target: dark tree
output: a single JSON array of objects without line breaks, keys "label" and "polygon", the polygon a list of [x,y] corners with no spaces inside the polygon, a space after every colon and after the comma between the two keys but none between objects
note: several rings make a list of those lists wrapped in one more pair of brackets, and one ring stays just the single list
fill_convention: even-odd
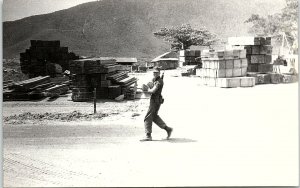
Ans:
[{"label": "dark tree", "polygon": [[216,36],[204,28],[196,29],[192,28],[191,25],[187,24],[183,24],[183,25],[175,27],[167,28],[165,27],[156,32],[154,32],[154,35],[159,38],[161,38],[165,41],[171,43],[171,48],[174,49],[178,49],[176,50],[182,49],[184,50],[189,48],[193,45],[198,46],[210,46],[216,42],[217,40]]}]

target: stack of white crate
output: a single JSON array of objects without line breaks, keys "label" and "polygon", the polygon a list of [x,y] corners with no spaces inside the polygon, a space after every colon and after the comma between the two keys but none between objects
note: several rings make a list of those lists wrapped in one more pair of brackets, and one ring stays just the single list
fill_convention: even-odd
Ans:
[{"label": "stack of white crate", "polygon": [[197,65],[201,64],[201,51],[199,50],[180,50],[179,53],[179,67],[181,67],[189,65]]},{"label": "stack of white crate", "polygon": [[248,65],[246,57],[246,50],[224,50],[220,51],[208,50],[204,50],[201,55],[202,63],[202,68],[196,70],[196,75],[200,77],[202,85],[212,86],[213,87],[223,87],[227,88],[240,87],[251,87],[255,85],[255,78],[251,77],[246,77],[247,73],[247,69]]}]

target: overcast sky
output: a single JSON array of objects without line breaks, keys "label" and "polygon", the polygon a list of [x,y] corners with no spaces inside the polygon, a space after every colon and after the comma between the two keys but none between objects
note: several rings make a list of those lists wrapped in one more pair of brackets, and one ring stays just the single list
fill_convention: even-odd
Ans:
[{"label": "overcast sky", "polygon": [[[80,4],[92,1],[97,1],[95,0],[0,0],[1,3],[2,1],[2,17],[3,21],[12,21],[24,18],[29,16],[49,13],[60,10],[69,8],[77,5]],[[258,2],[263,1],[267,1],[274,5],[274,1],[275,1],[278,6],[278,7],[274,7],[275,9],[279,7],[281,7],[280,9],[282,8],[285,1],[284,0],[251,0]],[[240,0],[246,2],[249,0]]]},{"label": "overcast sky", "polygon": [[12,21],[26,17],[34,15],[50,13],[55,11],[69,8],[77,5],[80,4],[91,1],[96,1],[94,0],[0,0],[2,3],[2,13],[3,13],[2,17],[3,21]]}]

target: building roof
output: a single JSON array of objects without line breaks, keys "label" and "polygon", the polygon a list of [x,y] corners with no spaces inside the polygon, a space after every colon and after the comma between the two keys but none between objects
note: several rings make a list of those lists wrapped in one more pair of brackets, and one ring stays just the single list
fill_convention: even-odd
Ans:
[{"label": "building roof", "polygon": [[113,59],[116,59],[117,64],[118,63],[123,63],[121,62],[128,63],[137,63],[137,58],[133,58],[121,57],[117,57]]},{"label": "building roof", "polygon": [[169,51],[171,52],[167,52],[153,59],[151,62],[166,61],[178,61],[178,56],[177,52],[173,51]]}]

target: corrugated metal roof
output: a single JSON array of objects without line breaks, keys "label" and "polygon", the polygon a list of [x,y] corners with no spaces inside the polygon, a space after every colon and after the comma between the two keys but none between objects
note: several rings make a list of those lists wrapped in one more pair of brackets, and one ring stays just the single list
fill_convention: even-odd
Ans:
[{"label": "corrugated metal roof", "polygon": [[171,52],[167,52],[153,59],[151,62],[155,62],[163,60],[166,61],[178,61],[178,56],[177,52],[173,51],[169,51]]},{"label": "corrugated metal roof", "polygon": [[117,57],[113,59],[116,59],[116,62],[119,63],[125,62],[132,63],[137,63],[137,58],[133,58],[121,57]]}]

